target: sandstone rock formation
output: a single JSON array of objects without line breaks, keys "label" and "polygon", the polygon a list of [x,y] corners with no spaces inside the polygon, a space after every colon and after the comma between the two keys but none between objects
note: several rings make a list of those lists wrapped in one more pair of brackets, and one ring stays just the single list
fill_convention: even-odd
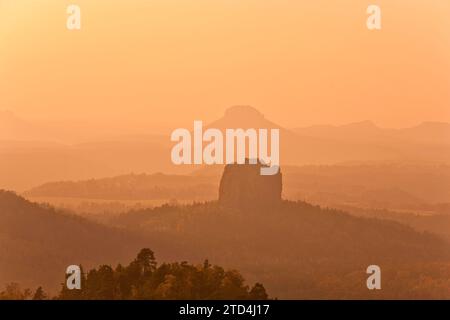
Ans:
[{"label": "sandstone rock formation", "polygon": [[225,167],[221,180],[219,190],[219,203],[223,206],[238,209],[261,208],[272,208],[277,206],[281,203],[282,185],[282,175],[280,171],[274,175],[260,175],[260,169],[263,164],[249,164],[247,159],[246,164],[230,164]]}]

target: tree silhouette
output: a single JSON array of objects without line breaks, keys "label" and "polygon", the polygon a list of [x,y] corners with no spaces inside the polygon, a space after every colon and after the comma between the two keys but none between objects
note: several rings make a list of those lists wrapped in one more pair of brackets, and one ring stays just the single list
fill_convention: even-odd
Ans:
[{"label": "tree silhouette", "polygon": [[57,299],[190,299],[268,299],[264,287],[260,284],[256,284],[250,293],[241,274],[235,270],[225,271],[222,267],[212,265],[206,260],[202,265],[194,266],[186,262],[164,263],[158,267],[153,251],[146,248],[140,251],[137,256],[126,268],[120,264],[114,269],[106,264],[90,270],[82,283],[82,290],[68,290],[64,285]]},{"label": "tree silhouette", "polygon": [[142,274],[145,275],[150,272],[152,272],[156,269],[157,263],[154,256],[154,252],[147,248],[144,248],[139,252],[135,261],[142,269]]},{"label": "tree silhouette", "polygon": [[47,296],[41,286],[39,287],[38,287],[33,296],[32,300],[43,300],[47,299]]},{"label": "tree silhouette", "polygon": [[265,289],[263,285],[259,283],[256,283],[250,291],[250,298],[254,300],[267,300],[268,298],[268,296]]}]

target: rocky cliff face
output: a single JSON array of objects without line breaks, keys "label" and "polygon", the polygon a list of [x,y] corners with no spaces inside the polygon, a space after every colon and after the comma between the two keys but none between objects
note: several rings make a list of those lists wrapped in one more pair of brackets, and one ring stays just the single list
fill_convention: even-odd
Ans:
[{"label": "rocky cliff face", "polygon": [[256,208],[269,208],[277,206],[281,203],[282,183],[282,175],[280,170],[276,175],[260,175],[260,169],[263,164],[231,164],[226,166],[221,179],[219,190],[219,202],[222,206],[239,209]]}]

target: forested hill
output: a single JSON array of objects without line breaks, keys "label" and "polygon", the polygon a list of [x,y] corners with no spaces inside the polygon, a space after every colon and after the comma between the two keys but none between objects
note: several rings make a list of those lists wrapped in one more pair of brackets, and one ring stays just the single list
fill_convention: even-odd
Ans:
[{"label": "forested hill", "polygon": [[118,176],[109,178],[84,180],[82,181],[70,181],[50,182],[34,188],[24,193],[26,196],[43,197],[67,197],[112,200],[141,200],[164,199],[190,200],[197,199],[213,199],[217,198],[217,187],[213,181],[207,177],[183,175],[170,175],[159,173],[153,174],[131,174]]},{"label": "forested hill", "polygon": [[41,285],[50,290],[58,288],[67,266],[82,263],[87,267],[97,265],[101,263],[112,263],[131,259],[136,252],[145,245],[150,245],[141,238],[104,226],[99,225],[54,209],[29,202],[13,193],[5,191],[0,191],[0,284],[17,282],[24,286],[31,287]]},{"label": "forested hill", "polygon": [[[66,267],[72,264],[81,264],[88,269],[100,265],[115,265],[119,262],[130,261],[138,250],[144,247],[152,247],[164,261],[186,261],[197,263],[206,259],[227,269],[238,269],[249,283],[262,282],[273,297],[284,298],[449,298],[450,276],[450,246],[446,241],[432,234],[416,232],[409,227],[393,222],[352,216],[341,211],[313,206],[303,202],[282,201],[277,208],[256,207],[252,209],[225,208],[217,202],[180,206],[165,205],[158,208],[128,212],[113,220],[109,227],[99,225],[54,209],[29,202],[11,192],[0,191],[0,283],[17,282],[26,287],[36,287],[42,284],[47,291],[58,287]],[[377,292],[366,290],[366,268],[373,264],[379,265],[382,271],[383,289]]]},{"label": "forested hill", "polygon": [[[206,257],[220,264],[231,265],[241,271],[247,279],[262,281],[273,295],[282,298],[369,298],[375,296],[390,298],[403,297],[449,297],[450,273],[450,245],[442,239],[432,234],[415,232],[412,228],[390,221],[356,217],[337,210],[325,209],[302,202],[283,201],[279,208],[244,210],[225,208],[214,202],[184,206],[165,206],[122,214],[114,221],[115,225],[146,234],[153,234],[161,241],[169,241],[183,253],[185,259],[195,259]],[[367,267],[373,264],[381,266],[386,281],[383,290],[377,293],[369,292],[365,284]],[[423,272],[427,276],[419,277]]]}]

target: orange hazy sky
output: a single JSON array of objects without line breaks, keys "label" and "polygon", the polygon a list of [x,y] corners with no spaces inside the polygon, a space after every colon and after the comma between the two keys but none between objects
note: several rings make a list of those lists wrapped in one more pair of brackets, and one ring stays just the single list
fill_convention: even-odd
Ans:
[{"label": "orange hazy sky", "polygon": [[[255,106],[270,119],[287,127],[324,123],[338,124],[369,119],[381,126],[398,127],[413,125],[425,120],[450,121],[450,1],[446,0],[343,0],[339,1],[323,0],[306,1],[290,0],[143,0],[112,1],[106,0],[0,0],[0,110],[10,110],[23,117],[39,119],[89,119],[148,124],[149,128],[175,127],[191,123],[193,119],[208,121],[220,117],[228,106],[242,104]],[[369,31],[366,27],[366,7],[371,4],[379,4],[382,10],[382,31]],[[66,30],[66,6],[72,3],[81,6],[81,31]]]}]

